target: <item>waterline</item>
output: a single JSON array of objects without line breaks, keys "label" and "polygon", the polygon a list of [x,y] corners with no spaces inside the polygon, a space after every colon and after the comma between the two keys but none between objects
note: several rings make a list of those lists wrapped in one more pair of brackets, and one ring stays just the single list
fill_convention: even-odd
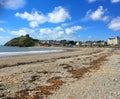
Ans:
[{"label": "waterline", "polygon": [[27,55],[41,54],[50,53],[62,52],[65,51],[65,50],[60,49],[62,50],[57,49],[45,48],[24,48],[14,47],[10,47],[0,46],[0,57],[5,57],[14,56]]}]

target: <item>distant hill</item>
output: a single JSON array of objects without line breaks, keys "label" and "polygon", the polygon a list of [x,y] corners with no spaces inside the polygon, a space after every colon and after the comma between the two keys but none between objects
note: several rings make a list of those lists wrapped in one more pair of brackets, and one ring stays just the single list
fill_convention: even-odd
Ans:
[{"label": "distant hill", "polygon": [[9,41],[4,45],[7,46],[15,46],[24,47],[28,47],[35,46],[35,44],[39,42],[39,40],[31,38],[32,37],[28,37],[30,36],[28,35],[24,36],[21,36],[13,39]]}]

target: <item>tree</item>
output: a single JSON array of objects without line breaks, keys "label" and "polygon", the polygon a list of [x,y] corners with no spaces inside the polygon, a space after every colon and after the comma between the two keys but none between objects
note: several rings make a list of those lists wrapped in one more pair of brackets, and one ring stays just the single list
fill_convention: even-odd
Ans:
[{"label": "tree", "polygon": [[61,40],[60,43],[61,45],[65,46],[67,43],[67,41],[65,40]]}]

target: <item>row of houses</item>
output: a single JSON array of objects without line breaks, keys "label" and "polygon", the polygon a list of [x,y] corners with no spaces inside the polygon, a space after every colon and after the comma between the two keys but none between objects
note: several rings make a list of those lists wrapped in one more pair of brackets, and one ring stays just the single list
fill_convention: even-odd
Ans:
[{"label": "row of houses", "polygon": [[40,40],[39,43],[41,46],[67,46],[71,47],[76,45],[76,41],[64,40],[56,41],[58,40]]},{"label": "row of houses", "polygon": [[104,41],[100,41],[102,40],[98,41],[88,41],[84,42],[78,41],[74,41],[70,40],[72,41],[68,40],[62,40],[58,41],[54,40],[40,40],[39,43],[41,46],[60,46],[73,47],[80,46],[85,47],[89,47],[96,46],[101,47],[106,45],[106,42]]},{"label": "row of houses", "polygon": [[41,46],[62,46],[73,47],[77,46],[88,47],[92,47],[97,46],[98,47],[109,46],[113,46],[120,45],[120,37],[116,37],[114,38],[110,38],[106,41],[102,40],[94,41],[86,41],[84,42],[80,41],[66,40],[59,40],[61,41],[53,40],[40,40],[39,43]]}]

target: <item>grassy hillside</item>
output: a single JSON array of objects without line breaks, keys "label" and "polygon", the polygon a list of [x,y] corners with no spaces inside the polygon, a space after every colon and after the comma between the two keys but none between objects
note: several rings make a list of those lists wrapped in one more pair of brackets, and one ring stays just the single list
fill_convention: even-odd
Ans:
[{"label": "grassy hillside", "polygon": [[34,46],[37,42],[38,44],[38,40],[36,39],[32,39],[34,38],[29,37],[29,35],[25,35],[27,36],[21,36],[13,39],[9,41],[4,45],[7,46],[14,46],[25,47],[29,47]]}]

